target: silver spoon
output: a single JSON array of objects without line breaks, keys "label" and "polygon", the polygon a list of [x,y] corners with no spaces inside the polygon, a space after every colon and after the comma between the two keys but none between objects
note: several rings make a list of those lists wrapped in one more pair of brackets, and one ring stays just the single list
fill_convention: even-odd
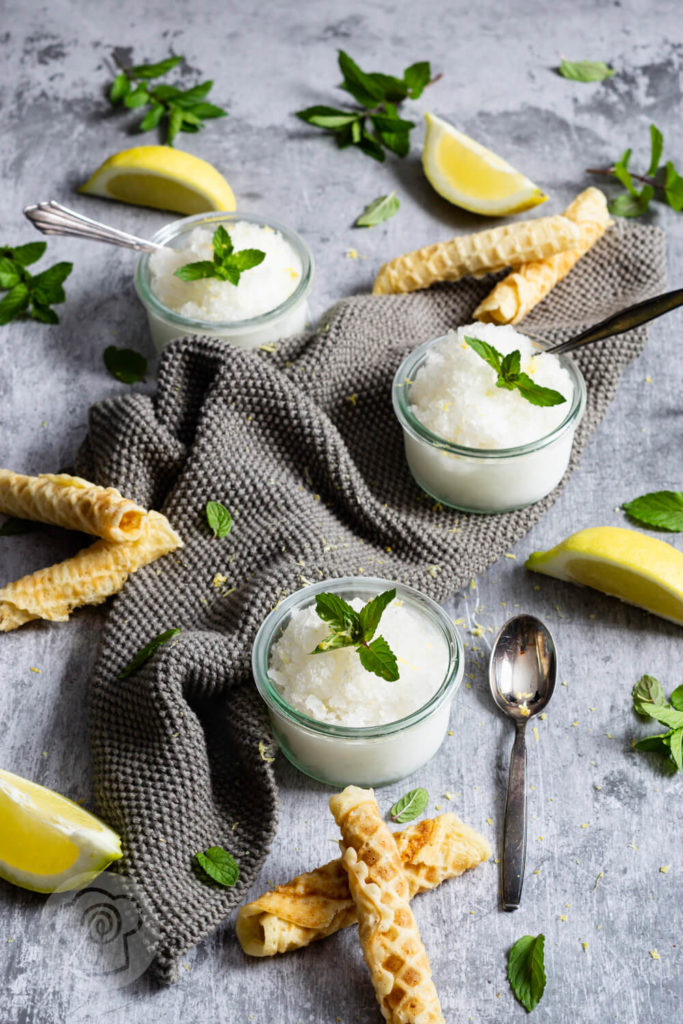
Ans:
[{"label": "silver spoon", "polygon": [[53,200],[25,207],[23,212],[39,231],[46,235],[55,234],[79,237],[111,244],[139,251],[153,252],[165,248],[160,245],[108,226],[76,212]]},{"label": "silver spoon", "polygon": [[548,629],[540,620],[530,615],[519,615],[506,622],[498,633],[491,655],[489,667],[489,679],[492,696],[499,709],[515,722],[516,734],[511,753],[504,828],[503,875],[503,909],[512,910],[519,908],[523,884],[526,852],[526,758],[525,729],[528,721],[546,707],[554,690],[556,674],[556,655],[554,642]]},{"label": "silver spoon", "polygon": [[556,354],[565,353],[600,340],[625,332],[661,316],[683,304],[683,289],[677,289],[637,303],[607,318],[573,338],[554,346],[543,350],[543,354]]}]

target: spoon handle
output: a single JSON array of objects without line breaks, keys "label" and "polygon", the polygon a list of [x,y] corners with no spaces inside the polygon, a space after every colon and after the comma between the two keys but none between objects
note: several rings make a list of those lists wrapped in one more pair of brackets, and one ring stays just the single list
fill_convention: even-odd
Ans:
[{"label": "spoon handle", "polygon": [[651,298],[631,306],[591,327],[574,338],[545,350],[545,353],[560,354],[632,329],[640,325],[665,314],[683,303],[683,289],[677,289]]},{"label": "spoon handle", "polygon": [[510,911],[518,908],[520,904],[525,867],[527,822],[525,722],[517,722],[515,740],[511,751],[504,828],[503,875],[503,909]]},{"label": "spoon handle", "polygon": [[43,235],[57,234],[90,239],[140,251],[153,252],[164,247],[103,224],[51,200],[51,201],[25,207],[23,213]]}]

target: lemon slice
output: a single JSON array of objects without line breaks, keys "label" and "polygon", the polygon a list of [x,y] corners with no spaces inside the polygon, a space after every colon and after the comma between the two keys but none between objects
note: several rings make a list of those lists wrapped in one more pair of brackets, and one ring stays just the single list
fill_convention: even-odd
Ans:
[{"label": "lemon slice", "polygon": [[460,132],[448,123],[432,114],[426,113],[427,130],[423,148],[422,159],[425,174],[433,188],[447,200],[471,212],[492,216],[512,214],[531,208],[545,201],[547,197],[532,181],[484,146]]},{"label": "lemon slice", "polygon": [[224,177],[208,162],[191,154],[165,146],[150,145],[133,148],[120,152],[107,159],[79,189],[80,193],[114,199],[124,202],[187,214],[193,214],[214,210],[233,211],[236,207],[234,194]]},{"label": "lemon slice", "polygon": [[84,886],[112,862],[122,857],[120,838],[108,826],[73,802],[51,790],[0,769],[0,877],[23,888],[44,893]]},{"label": "lemon slice", "polygon": [[611,527],[596,527],[577,532],[549,551],[532,553],[526,562],[526,568],[563,580],[590,586],[683,626],[683,553],[664,541],[630,529]]}]

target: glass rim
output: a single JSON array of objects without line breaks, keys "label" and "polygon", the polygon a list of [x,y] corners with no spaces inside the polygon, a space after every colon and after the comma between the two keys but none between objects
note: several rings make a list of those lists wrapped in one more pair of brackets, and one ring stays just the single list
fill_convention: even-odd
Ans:
[{"label": "glass rim", "polygon": [[[557,355],[563,367],[570,373],[574,387],[569,410],[560,424],[548,433],[533,441],[507,448],[475,448],[457,444],[434,433],[414,415],[408,403],[406,381],[411,382],[412,376],[433,346],[448,338],[447,334],[425,342],[409,353],[402,361],[395,374],[392,385],[392,402],[395,414],[401,425],[414,439],[428,444],[433,448],[452,454],[473,459],[509,459],[535,452],[553,443],[571,427],[577,425],[583,414],[586,402],[586,387],[584,378],[577,364],[564,354]],[[526,335],[541,351],[551,343]]]},{"label": "glass rim", "polygon": [[217,331],[243,333],[251,329],[255,330],[281,317],[305,299],[312,286],[314,264],[313,255],[308,245],[297,232],[271,217],[239,211],[207,211],[170,222],[152,236],[151,241],[162,245],[197,226],[207,223],[244,221],[273,229],[281,234],[295,249],[302,262],[301,279],[292,293],[281,303],[272,309],[253,317],[239,320],[217,321],[196,319],[184,316],[164,305],[153,291],[150,278],[149,263],[152,253],[144,252],[139,257],[135,272],[135,286],[139,298],[148,311],[152,311],[160,318],[178,327],[210,333]]},{"label": "glass rim", "polygon": [[[258,691],[270,711],[279,713],[289,721],[310,732],[330,738],[367,740],[389,736],[418,724],[430,716],[451,696],[457,692],[464,674],[464,648],[460,636],[451,619],[440,605],[416,589],[400,582],[376,577],[359,576],[331,578],[302,588],[291,594],[271,611],[260,626],[252,648],[252,671]],[[278,634],[283,620],[292,609],[309,605],[316,594],[325,591],[337,592],[354,590],[373,593],[396,586],[397,596],[403,595],[425,610],[432,620],[440,627],[448,648],[449,660],[442,682],[426,703],[408,715],[394,721],[371,726],[345,726],[319,721],[297,710],[284,699],[269,675],[269,656],[271,647]]]}]

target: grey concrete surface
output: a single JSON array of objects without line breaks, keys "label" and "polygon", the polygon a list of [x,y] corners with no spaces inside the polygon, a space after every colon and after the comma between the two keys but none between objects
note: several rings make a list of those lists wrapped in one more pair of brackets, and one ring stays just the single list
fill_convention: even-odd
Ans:
[{"label": "grey concrete surface", "polygon": [[[0,213],[7,244],[38,238],[21,215],[24,204],[53,197],[135,233],[150,234],[169,219],[166,214],[74,196],[74,190],[108,154],[146,140],[128,132],[134,116],[112,113],[105,98],[113,46],[128,48],[137,61],[181,52],[188,81],[215,78],[212,99],[227,106],[231,115],[179,143],[211,161],[227,176],[243,209],[273,213],[303,233],[315,252],[314,319],[336,298],[368,289],[382,259],[481,223],[437,198],[421,173],[422,112],[432,110],[495,149],[548,190],[552,213],[589,182],[585,167],[605,165],[632,145],[635,165],[647,164],[649,122],[664,130],[666,156],[683,163],[680,131],[683,52],[679,4],[665,0],[560,0],[544,8],[529,0],[392,3],[265,0],[259,5],[172,0],[34,3],[4,0],[1,26]],[[680,1019],[682,960],[681,776],[666,774],[656,757],[632,751],[631,738],[648,730],[631,714],[630,688],[644,671],[658,676],[668,692],[681,682],[681,628],[600,595],[525,573],[524,557],[587,525],[625,524],[619,503],[647,490],[682,487],[681,312],[654,324],[645,354],[626,374],[616,400],[557,505],[512,552],[448,606],[465,624],[469,675],[454,704],[451,736],[426,770],[378,794],[383,809],[411,785],[426,785],[434,808],[451,809],[489,836],[499,857],[510,728],[495,712],[487,693],[486,664],[493,631],[518,608],[546,619],[559,644],[561,685],[529,751],[529,852],[523,906],[513,915],[498,909],[498,865],[494,862],[419,899],[416,910],[449,1024],[525,1020],[506,980],[506,951],[522,933],[546,934],[547,990],[532,1019],[553,1024],[657,1024]],[[4,884],[0,884],[0,1023],[8,1024],[224,1022],[228,1024],[370,1024],[381,1019],[353,931],[273,961],[249,961],[240,953],[230,920],[187,958],[179,984],[165,991],[144,978],[122,989],[80,970],[76,954],[56,959],[43,899]],[[133,254],[72,240],[53,239],[47,255],[75,262],[58,328],[23,322],[0,328],[0,464],[25,472],[52,471],[68,465],[84,435],[90,403],[125,390],[103,368],[102,351],[111,342],[153,352],[132,284]],[[66,625],[37,625],[0,638],[0,765],[86,802],[91,800],[85,716],[88,682],[104,612],[84,609]],[[331,141],[291,116],[304,105],[341,101],[334,52],[341,46],[368,67],[393,72],[424,58],[444,77],[406,110],[417,121],[410,158],[378,164],[352,150],[339,152]],[[328,792],[278,760],[283,812],[279,833],[253,894],[333,856],[335,832],[327,811]],[[70,553],[74,540],[50,531],[0,540],[0,577],[6,581]],[[618,73],[602,86],[568,82],[552,72],[561,56],[611,61]],[[682,216],[657,203],[647,219],[667,229],[672,287],[682,279]],[[403,205],[395,219],[368,232],[351,224],[369,199],[395,188]]]}]

